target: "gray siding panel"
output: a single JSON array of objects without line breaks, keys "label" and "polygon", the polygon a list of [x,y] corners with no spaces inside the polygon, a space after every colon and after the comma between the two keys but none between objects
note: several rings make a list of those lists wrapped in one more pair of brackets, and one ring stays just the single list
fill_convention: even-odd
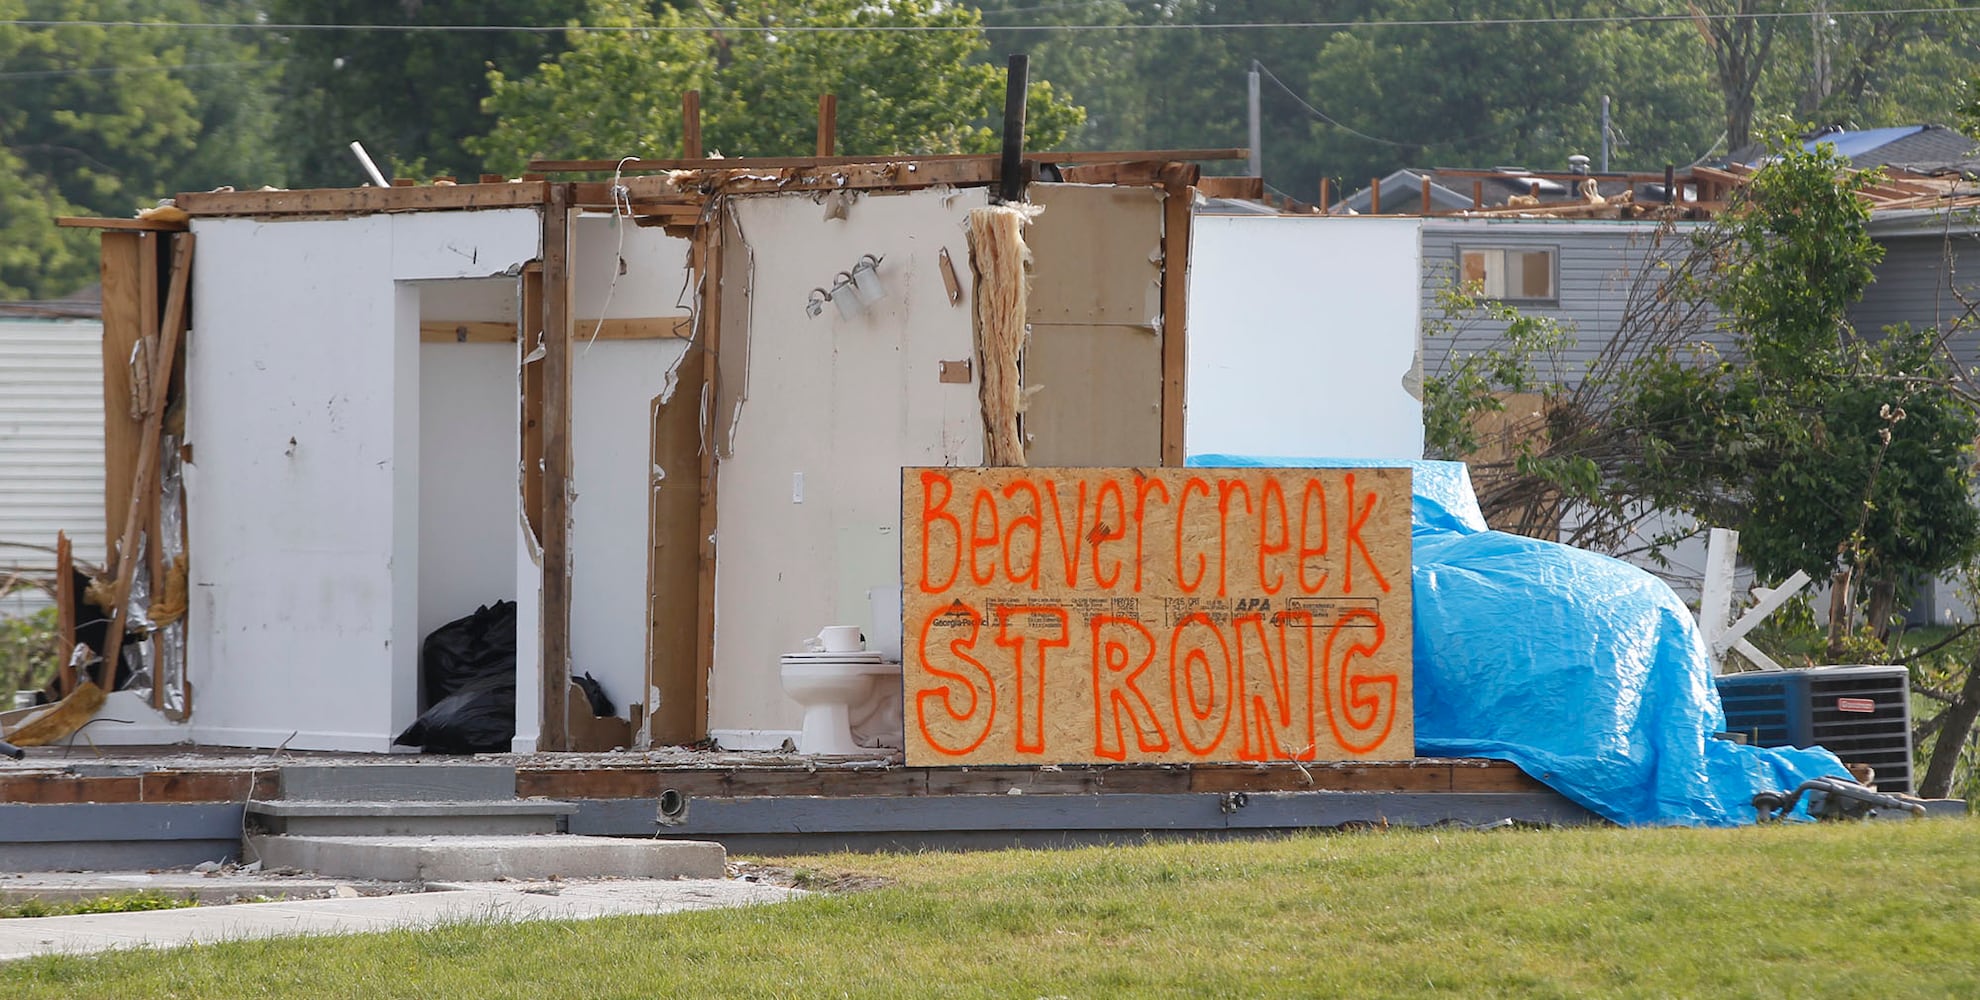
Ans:
[{"label": "gray siding panel", "polygon": [[[1558,301],[1553,304],[1514,303],[1524,314],[1551,317],[1573,327],[1576,342],[1562,354],[1563,376],[1570,382],[1579,378],[1616,332],[1626,313],[1633,282],[1655,258],[1676,259],[1686,251],[1682,231],[1659,238],[1656,224],[1621,222],[1592,223],[1561,220],[1432,220],[1423,229],[1424,280],[1422,306],[1426,326],[1441,316],[1436,294],[1455,279],[1459,247],[1552,248],[1557,251]],[[1887,326],[1903,323],[1945,331],[1966,314],[1959,297],[1980,301],[1980,233],[1934,233],[1883,235],[1886,255],[1851,319],[1860,334],[1873,337]],[[1443,370],[1452,354],[1482,350],[1496,343],[1504,325],[1478,321],[1450,337],[1423,337],[1424,373],[1433,376]],[[1970,364],[1980,364],[1980,322],[1969,321],[1954,337],[1955,350]],[[1725,350],[1731,338],[1721,330],[1703,330],[1701,338]]]},{"label": "gray siding panel", "polygon": [[[1550,220],[1432,220],[1423,227],[1424,280],[1422,306],[1426,326],[1444,315],[1437,302],[1439,292],[1454,283],[1460,248],[1553,249],[1556,253],[1558,301],[1551,303],[1514,303],[1523,314],[1556,318],[1574,333],[1574,342],[1560,354],[1560,378],[1576,382],[1615,334],[1629,307],[1632,289],[1650,260],[1681,255],[1686,247],[1683,232],[1666,232],[1657,223]],[[1423,344],[1424,372],[1432,377],[1445,368],[1451,354],[1479,351],[1497,342],[1505,325],[1477,320],[1449,337],[1425,336]]]},{"label": "gray siding panel", "polygon": [[[1928,233],[1893,235],[1878,240],[1886,249],[1885,257],[1876,270],[1876,277],[1850,316],[1860,334],[1870,336],[1889,326],[1909,322],[1914,328],[1946,330],[1965,314],[1958,297],[1980,298],[1980,235],[1969,233]],[[1980,332],[1970,320],[1954,339],[1955,347],[1970,365],[1980,359]]]},{"label": "gray siding panel", "polygon": [[[100,323],[93,320],[51,320],[0,318],[0,543],[52,547],[58,530],[69,533],[77,559],[101,563],[104,552],[104,421]],[[9,567],[52,573],[54,556],[36,549],[0,545],[0,578]],[[0,600],[0,615],[32,612],[48,604],[42,592],[31,589]]]}]

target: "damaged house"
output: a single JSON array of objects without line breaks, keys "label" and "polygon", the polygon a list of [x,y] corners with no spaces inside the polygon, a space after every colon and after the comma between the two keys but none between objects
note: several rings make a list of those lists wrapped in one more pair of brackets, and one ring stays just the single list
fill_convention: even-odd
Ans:
[{"label": "damaged house", "polygon": [[[541,164],[551,176],[619,170],[612,183],[551,180],[182,195],[177,213],[134,220],[75,220],[104,229],[104,358],[157,353],[170,375],[142,385],[143,365],[106,365],[106,381],[151,420],[109,421],[105,533],[127,557],[118,576],[131,643],[117,672],[79,661],[64,670],[65,689],[96,676],[122,725],[92,728],[93,741],[383,752],[433,701],[422,689],[421,642],[439,628],[483,608],[515,602],[516,752],[717,742],[728,748],[778,747],[796,735],[801,710],[779,690],[779,658],[829,621],[888,631],[872,612],[899,583],[900,468],[981,465],[994,436],[1015,437],[1030,465],[1180,465],[1190,207],[1197,151],[1174,154],[1046,154],[1027,160],[1030,256],[1022,398],[995,398],[982,385],[991,367],[1014,372],[1022,339],[984,337],[986,303],[1009,300],[1009,273],[986,270],[973,215],[999,202],[1000,161],[976,156]],[[600,716],[574,680],[586,676],[613,708]],[[154,614],[168,594],[184,603],[182,616]]]}]

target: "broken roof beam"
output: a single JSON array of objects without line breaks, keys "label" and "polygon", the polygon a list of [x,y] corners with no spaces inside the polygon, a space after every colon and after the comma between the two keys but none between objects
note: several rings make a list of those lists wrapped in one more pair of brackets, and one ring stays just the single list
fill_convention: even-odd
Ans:
[{"label": "broken roof beam", "polygon": [[[539,173],[610,172],[631,173],[686,170],[765,170],[791,168],[812,169],[909,162],[929,163],[954,161],[997,160],[997,154],[896,154],[890,155],[733,158],[602,160],[538,160],[529,162],[528,170]],[[1059,165],[1183,161],[1243,160],[1248,152],[1234,148],[1135,151],[1026,152],[1023,160]]]},{"label": "broken roof beam", "polygon": [[[728,167],[673,171],[666,174],[623,178],[621,183],[633,203],[692,203],[692,198],[794,191],[882,189],[904,190],[942,185],[965,186],[995,183],[999,174],[997,158],[988,156],[963,159],[911,159],[857,163],[827,168],[749,168],[736,165],[733,160]],[[589,204],[594,192],[580,186],[579,204]]]},{"label": "broken roof beam", "polygon": [[513,182],[496,184],[459,184],[422,186],[183,193],[175,198],[177,206],[192,216],[337,215],[536,206],[546,201],[544,182]]},{"label": "broken roof beam", "polygon": [[188,229],[187,222],[161,219],[133,218],[107,218],[62,216],[56,219],[57,226],[63,228],[81,228],[105,230],[166,232],[182,232]]}]

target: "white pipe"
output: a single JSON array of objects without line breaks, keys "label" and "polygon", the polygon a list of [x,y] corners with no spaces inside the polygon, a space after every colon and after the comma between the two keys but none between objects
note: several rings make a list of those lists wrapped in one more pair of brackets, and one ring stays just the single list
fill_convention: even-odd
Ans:
[{"label": "white pipe", "polygon": [[1247,86],[1248,94],[1248,130],[1249,134],[1248,163],[1249,176],[1262,177],[1261,85],[1259,65],[1255,59],[1248,74]]},{"label": "white pipe", "polygon": [[379,187],[389,187],[389,184],[365,150],[360,141],[352,141],[349,147],[361,164],[373,183]]}]

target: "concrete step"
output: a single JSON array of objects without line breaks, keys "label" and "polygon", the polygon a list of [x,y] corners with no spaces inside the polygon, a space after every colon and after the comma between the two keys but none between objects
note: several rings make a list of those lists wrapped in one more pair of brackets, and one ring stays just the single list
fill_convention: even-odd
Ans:
[{"label": "concrete step", "polygon": [[574,803],[543,799],[414,801],[410,800],[279,800],[249,802],[246,812],[271,834],[350,836],[423,835],[507,835],[550,834],[559,832],[562,818],[578,811]]},{"label": "concrete step", "polygon": [[282,798],[291,800],[352,801],[427,800],[438,801],[511,800],[516,797],[515,768],[497,764],[364,764],[342,763],[335,765],[286,765],[279,769]]},{"label": "concrete step", "polygon": [[714,842],[548,835],[524,836],[278,836],[249,836],[248,851],[268,868],[310,871],[324,876],[401,881],[472,880],[613,877],[638,878],[721,878],[725,876],[726,850]]}]

